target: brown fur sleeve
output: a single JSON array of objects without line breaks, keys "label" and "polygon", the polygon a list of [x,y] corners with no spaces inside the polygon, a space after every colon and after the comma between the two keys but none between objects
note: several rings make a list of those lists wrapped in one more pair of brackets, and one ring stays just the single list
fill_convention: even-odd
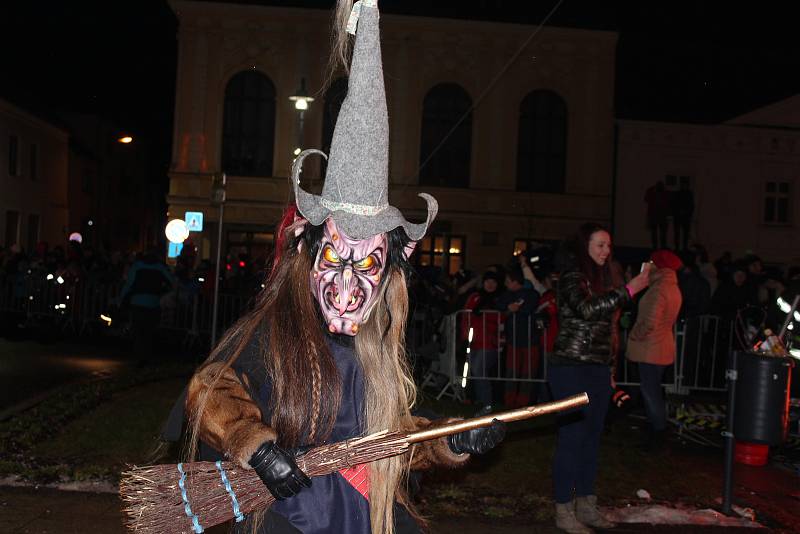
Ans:
[{"label": "brown fur sleeve", "polygon": [[[187,412],[193,420],[198,409],[202,408],[198,428],[198,437],[209,445],[244,467],[249,468],[248,460],[259,446],[267,440],[276,440],[276,435],[273,429],[263,423],[260,410],[255,402],[247,393],[247,379],[244,375],[244,384],[231,368],[223,369],[224,363],[214,362],[203,366],[195,374],[190,382],[186,405]],[[214,384],[214,378],[221,372],[219,378]],[[201,405],[205,395],[205,407]]]},{"label": "brown fur sleeve", "polygon": [[[450,468],[457,468],[463,466],[470,459],[470,454],[457,454],[451,451],[448,444],[447,437],[441,438],[413,445],[410,470],[424,470],[436,466],[442,466]],[[420,417],[411,417],[415,425],[414,430],[421,430],[429,427],[433,424],[430,420]],[[456,419],[448,419],[448,423]]]}]

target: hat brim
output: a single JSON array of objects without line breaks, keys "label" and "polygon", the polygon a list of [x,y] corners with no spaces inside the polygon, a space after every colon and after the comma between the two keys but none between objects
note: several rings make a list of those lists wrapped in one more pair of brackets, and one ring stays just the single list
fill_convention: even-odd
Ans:
[{"label": "hat brim", "polygon": [[321,202],[322,197],[304,191],[300,186],[299,177],[303,161],[307,156],[315,153],[325,157],[323,152],[313,149],[308,149],[298,155],[293,165],[291,178],[298,210],[302,216],[315,226],[322,224],[327,218],[331,217],[345,234],[354,239],[364,239],[402,227],[411,241],[419,241],[425,234],[430,224],[435,218],[438,211],[438,202],[430,195],[424,192],[417,195],[427,202],[427,215],[425,223],[413,223],[407,220],[398,209],[392,206],[387,207],[377,214],[371,215],[358,214],[340,210],[328,210]]}]

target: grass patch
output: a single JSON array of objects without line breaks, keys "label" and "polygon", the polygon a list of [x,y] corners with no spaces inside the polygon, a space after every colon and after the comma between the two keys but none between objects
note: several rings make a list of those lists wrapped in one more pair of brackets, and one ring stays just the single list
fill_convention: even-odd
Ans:
[{"label": "grass patch", "polygon": [[160,367],[135,370],[111,379],[66,386],[36,406],[0,424],[0,475],[16,475],[24,479],[39,482],[70,480],[117,479],[122,466],[128,463],[142,462],[157,443],[155,438],[172,405],[188,379],[192,368],[185,365],[166,365]]},{"label": "grass patch", "polygon": [[147,461],[158,442],[159,431],[173,404],[186,383],[186,379],[173,379],[149,384],[119,392],[90,412],[67,424],[54,440],[34,447],[30,453],[45,462],[60,462],[69,464],[74,470],[76,479],[104,478],[121,471],[127,464],[141,464]]}]

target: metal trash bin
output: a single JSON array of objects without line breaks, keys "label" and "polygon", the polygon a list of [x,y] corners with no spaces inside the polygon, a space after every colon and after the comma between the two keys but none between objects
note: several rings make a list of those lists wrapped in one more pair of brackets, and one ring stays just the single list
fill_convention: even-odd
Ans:
[{"label": "metal trash bin", "polygon": [[737,384],[735,394],[734,434],[737,441],[766,445],[778,445],[787,438],[791,379],[791,373],[795,361],[788,357],[767,356],[750,352],[739,352],[737,356]]}]

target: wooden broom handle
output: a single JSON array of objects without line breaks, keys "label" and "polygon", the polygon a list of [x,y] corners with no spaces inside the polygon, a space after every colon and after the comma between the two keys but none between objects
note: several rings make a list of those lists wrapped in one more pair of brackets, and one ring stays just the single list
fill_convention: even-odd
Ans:
[{"label": "wooden broom handle", "polygon": [[404,439],[410,444],[422,442],[478,428],[490,426],[495,419],[504,422],[518,421],[553,413],[570,410],[590,403],[588,396],[585,392],[559,400],[550,402],[487,415],[469,419],[457,421],[442,425],[437,425],[423,430],[410,433]]}]

